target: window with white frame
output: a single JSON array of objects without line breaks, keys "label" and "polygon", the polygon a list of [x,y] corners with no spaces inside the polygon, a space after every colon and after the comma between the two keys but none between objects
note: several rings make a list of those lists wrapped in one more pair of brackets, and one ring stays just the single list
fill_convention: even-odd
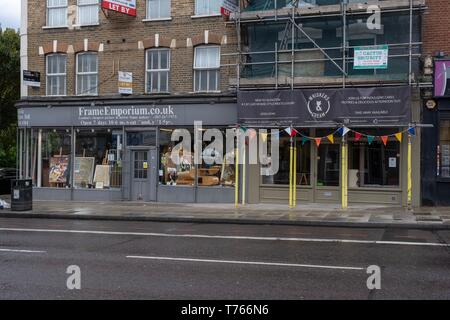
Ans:
[{"label": "window with white frame", "polygon": [[200,46],[195,48],[194,59],[194,91],[199,92],[204,92],[219,91],[219,81],[220,59],[220,47],[216,46]]},{"label": "window with white frame", "polygon": [[149,49],[146,53],[146,93],[152,93],[169,92],[169,82],[170,60],[170,49]]},{"label": "window with white frame", "polygon": [[77,54],[76,67],[76,91],[77,95],[96,95],[98,92],[98,56],[96,53],[89,52],[85,53],[81,53]]},{"label": "window with white frame", "polygon": [[56,27],[66,26],[67,24],[67,0],[47,0],[47,26]]},{"label": "window with white frame", "polygon": [[62,54],[52,54],[46,56],[46,91],[48,96],[61,96],[66,95],[66,55]]},{"label": "window with white frame", "polygon": [[78,25],[94,25],[99,23],[99,0],[77,0],[78,8],[77,21]]},{"label": "window with white frame", "polygon": [[153,19],[157,19],[170,18],[171,14],[171,0],[147,0],[147,19],[151,20]]},{"label": "window with white frame", "polygon": [[195,15],[211,15],[220,14],[220,9],[222,1],[220,0],[196,0],[195,3]]}]

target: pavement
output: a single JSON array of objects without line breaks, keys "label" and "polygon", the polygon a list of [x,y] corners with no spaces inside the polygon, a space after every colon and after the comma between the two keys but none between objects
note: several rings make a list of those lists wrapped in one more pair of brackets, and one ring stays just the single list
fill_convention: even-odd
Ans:
[{"label": "pavement", "polygon": [[[418,230],[414,229],[327,227],[235,224],[189,223],[136,221],[108,221],[61,219],[0,218],[0,299],[180,299],[187,300],[207,299],[232,300],[375,299],[450,299],[450,230]],[[181,310],[172,306],[163,312],[166,319],[182,319]],[[153,309],[146,304],[148,316],[154,314]],[[199,306],[205,302],[184,302]],[[289,319],[278,316],[270,319]],[[223,305],[219,309],[226,313]],[[252,319],[259,317],[247,316]]]},{"label": "pavement", "polygon": [[[32,211],[17,212],[6,209],[0,210],[0,217],[58,218],[65,219],[159,221],[211,223],[269,224],[292,225],[342,226],[365,227],[388,227],[426,229],[450,229],[450,207],[422,207],[409,210],[407,208],[377,205],[352,205],[345,211],[337,204],[298,204],[296,208],[290,209],[287,205],[279,204],[255,204],[241,205],[237,208],[232,204],[222,204],[152,203],[123,201],[99,202],[53,201],[34,201]],[[9,200],[8,196],[2,196],[3,199]]]}]

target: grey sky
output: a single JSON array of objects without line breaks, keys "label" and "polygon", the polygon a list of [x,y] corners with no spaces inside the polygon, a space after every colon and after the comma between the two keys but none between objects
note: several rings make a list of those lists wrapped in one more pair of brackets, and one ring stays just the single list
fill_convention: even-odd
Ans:
[{"label": "grey sky", "polygon": [[20,25],[20,4],[21,0],[0,0],[0,22],[2,26],[2,28],[4,28],[8,27],[17,29]]}]

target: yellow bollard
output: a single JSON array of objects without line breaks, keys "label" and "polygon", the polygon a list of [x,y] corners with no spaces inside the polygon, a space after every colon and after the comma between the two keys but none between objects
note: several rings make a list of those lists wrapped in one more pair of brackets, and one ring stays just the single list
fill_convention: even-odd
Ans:
[{"label": "yellow bollard", "polygon": [[407,202],[408,208],[411,208],[412,202],[412,148],[411,137],[412,136],[408,135],[408,140],[407,161]]},{"label": "yellow bollard", "polygon": [[238,144],[236,149],[235,150],[235,207],[238,208],[239,200],[239,144]]},{"label": "yellow bollard", "polygon": [[347,209],[348,207],[348,163],[347,148],[347,144],[345,140],[345,137],[342,138],[341,155],[341,172],[342,176],[341,187],[342,191],[341,195],[342,209]]},{"label": "yellow bollard", "polygon": [[292,186],[293,178],[292,180],[293,162],[293,150],[292,139],[291,137],[290,152],[290,161],[289,180],[289,207],[292,208],[293,203],[292,194],[293,184]]},{"label": "yellow bollard", "polygon": [[296,193],[297,187],[296,183],[297,179],[297,151],[296,140],[294,140],[294,156],[293,167],[294,165],[293,172],[293,206],[295,209],[296,205]]},{"label": "yellow bollard", "polygon": [[243,160],[242,177],[242,205],[245,205],[246,197],[246,153],[245,142],[244,144],[244,148],[242,158],[243,156]]}]

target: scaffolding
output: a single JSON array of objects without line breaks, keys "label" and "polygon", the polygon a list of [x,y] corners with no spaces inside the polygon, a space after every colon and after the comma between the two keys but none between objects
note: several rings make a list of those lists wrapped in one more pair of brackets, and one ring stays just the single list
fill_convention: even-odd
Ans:
[{"label": "scaffolding", "polygon": [[[427,8],[424,0],[321,0],[241,0],[238,12],[232,14],[228,23],[235,25],[237,37],[237,52],[222,54],[232,62],[221,66],[235,68],[236,76],[230,79],[230,85],[238,90],[255,89],[301,88],[316,87],[337,87],[379,85],[414,85],[422,88],[430,86],[430,82],[422,81],[413,71],[413,65],[421,59],[421,51],[422,41],[414,41],[414,15],[420,16]],[[349,45],[349,19],[370,16],[374,5],[378,6],[380,14],[396,14],[408,17],[409,28],[409,40],[401,43],[386,43],[389,47],[389,59],[405,59],[405,75],[403,79],[392,79],[377,77],[377,70],[372,70],[375,76],[361,77],[351,77],[348,64],[353,62],[353,57],[349,54],[356,46]],[[341,45],[328,47],[319,44],[304,25],[313,19],[338,19],[341,24],[340,33],[342,38]],[[242,40],[249,38],[248,31],[249,26],[261,25],[270,26],[275,24],[284,26],[280,36],[274,43],[272,50],[252,51],[247,49]],[[306,77],[297,77],[296,72],[300,64],[328,63],[337,70],[338,76],[325,75]],[[271,66],[271,73],[265,77],[252,79],[247,79],[243,74],[246,69]],[[249,57],[260,55],[273,58],[266,61],[252,61]],[[299,37],[295,34],[300,34],[303,42],[308,41],[310,48],[298,48]],[[248,10],[247,5],[257,3],[256,10]],[[285,75],[290,65],[290,73],[283,77],[279,76],[281,67]],[[321,58],[314,57],[313,52],[320,52]],[[338,56],[329,52],[339,52],[343,53]],[[320,5],[324,2],[328,1],[328,5]],[[339,38],[337,29],[335,38]],[[257,37],[264,38],[264,34]],[[385,43],[376,43],[380,45]]]}]

